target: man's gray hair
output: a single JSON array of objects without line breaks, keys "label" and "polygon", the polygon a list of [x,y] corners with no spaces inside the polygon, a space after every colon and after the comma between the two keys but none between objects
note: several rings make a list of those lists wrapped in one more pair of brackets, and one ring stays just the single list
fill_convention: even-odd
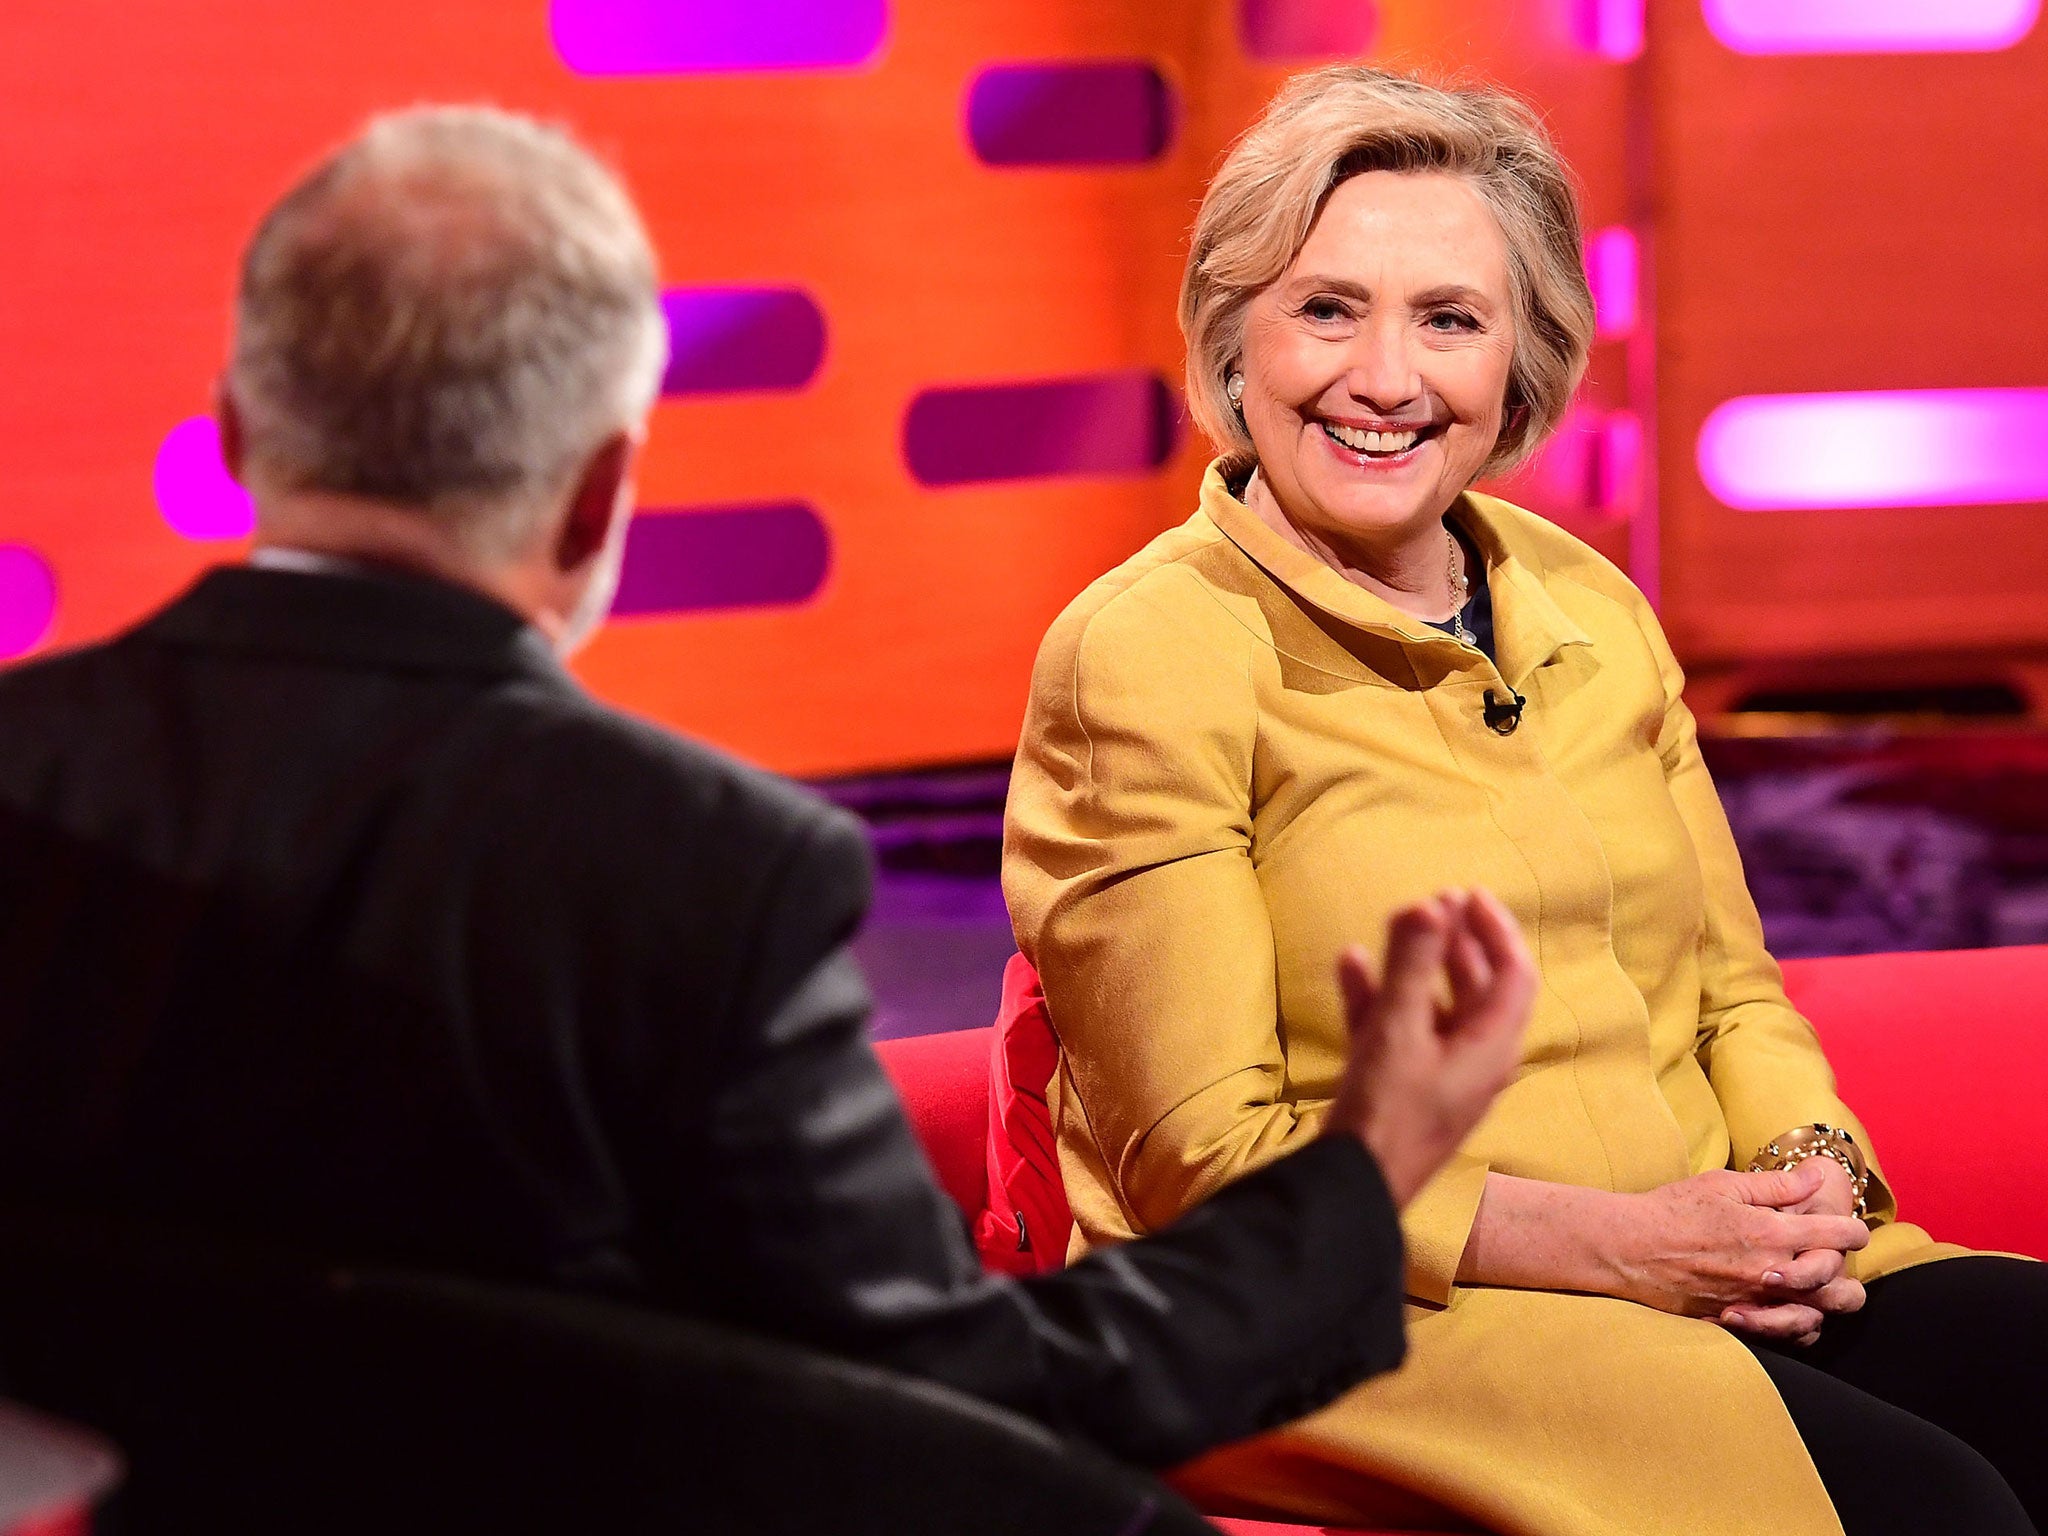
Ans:
[{"label": "man's gray hair", "polygon": [[480,551],[506,553],[531,533],[532,521],[611,433],[638,425],[656,397],[667,348],[653,252],[640,218],[620,182],[563,131],[493,108],[424,107],[380,117],[305,177],[268,214],[244,257],[228,386],[242,423],[247,474],[257,489],[330,491],[418,508]]}]

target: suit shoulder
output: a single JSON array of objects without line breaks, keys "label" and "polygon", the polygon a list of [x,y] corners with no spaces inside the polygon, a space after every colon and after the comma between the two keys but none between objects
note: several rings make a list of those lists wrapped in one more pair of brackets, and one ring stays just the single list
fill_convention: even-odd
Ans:
[{"label": "suit shoulder", "polygon": [[545,749],[553,773],[571,776],[579,793],[608,800],[629,814],[698,840],[731,842],[763,848],[803,842],[841,853],[865,843],[857,821],[811,790],[719,749],[583,694],[556,704]]},{"label": "suit shoulder", "polygon": [[1205,515],[1199,515],[1157,537],[1142,550],[1089,585],[1058,615],[1041,644],[1037,669],[1041,676],[1070,671],[1082,664],[1115,667],[1132,664],[1204,666],[1226,657],[1234,669],[1248,637],[1221,599],[1238,585],[1233,570],[1246,562],[1240,551]]},{"label": "suit shoulder", "polygon": [[109,673],[117,668],[128,647],[123,636],[111,640],[40,656],[0,668],[0,708],[15,709],[65,703],[100,692]]},{"label": "suit shoulder", "polygon": [[33,776],[79,744],[110,739],[110,722],[128,722],[147,709],[155,691],[144,654],[125,636],[0,668],[0,763]]}]

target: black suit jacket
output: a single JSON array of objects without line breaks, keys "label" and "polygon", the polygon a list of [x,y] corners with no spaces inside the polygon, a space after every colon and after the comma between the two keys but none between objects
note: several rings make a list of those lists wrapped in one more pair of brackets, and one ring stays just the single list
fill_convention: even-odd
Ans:
[{"label": "black suit jacket", "polygon": [[1301,1414],[1402,1355],[1400,1235],[1377,1167],[1351,1139],[1329,1138],[1236,1185],[1168,1232],[1027,1283],[983,1274],[865,1039],[869,995],[846,948],[869,901],[869,860],[858,824],[796,787],[596,703],[560,667],[539,634],[481,595],[417,577],[219,568],[158,616],[109,643],[0,673],[0,1192],[165,1218],[352,1260],[425,1264],[629,1294],[939,1379],[1155,1465]]}]

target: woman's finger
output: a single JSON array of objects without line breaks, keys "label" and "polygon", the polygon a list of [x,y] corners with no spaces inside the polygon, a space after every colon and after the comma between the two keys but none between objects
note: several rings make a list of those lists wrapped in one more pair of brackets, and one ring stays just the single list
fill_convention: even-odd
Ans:
[{"label": "woman's finger", "polygon": [[1857,1217],[1826,1214],[1785,1214],[1778,1218],[1785,1223],[1784,1236],[1796,1253],[1821,1248],[1831,1248],[1843,1253],[1859,1251],[1870,1242],[1870,1228]]},{"label": "woman's finger", "polygon": [[1798,1302],[1762,1306],[1740,1305],[1724,1309],[1717,1320],[1728,1328],[1762,1337],[1795,1340],[1809,1333],[1817,1333],[1824,1321],[1823,1314],[1816,1308]]},{"label": "woman's finger", "polygon": [[1865,1290],[1861,1283],[1852,1277],[1844,1275],[1811,1293],[1808,1299],[1820,1310],[1831,1315],[1844,1315],[1861,1310],[1866,1298]]},{"label": "woman's finger", "polygon": [[1787,1210],[1800,1206],[1811,1199],[1824,1187],[1825,1171],[1820,1165],[1827,1159],[1810,1158],[1790,1168],[1744,1172],[1735,1174],[1735,1186],[1745,1202],[1756,1206]]},{"label": "woman's finger", "polygon": [[1822,1248],[1803,1252],[1777,1270],[1766,1273],[1762,1278],[1764,1284],[1774,1292],[1790,1292],[1795,1293],[1816,1291],[1841,1277],[1844,1271],[1844,1257],[1840,1250]]}]

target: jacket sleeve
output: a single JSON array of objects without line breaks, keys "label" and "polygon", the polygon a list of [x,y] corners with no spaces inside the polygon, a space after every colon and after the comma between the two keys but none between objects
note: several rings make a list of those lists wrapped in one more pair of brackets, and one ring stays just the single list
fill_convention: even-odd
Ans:
[{"label": "jacket sleeve", "polygon": [[1257,717],[1247,661],[1139,590],[1122,592],[1091,613],[1069,613],[1050,632],[1038,662],[1006,819],[1004,882],[1021,949],[1037,968],[1062,1047],[1064,1115],[1082,1118],[1125,1227],[1138,1234],[1156,1229],[1240,1175],[1316,1138],[1328,1104],[1288,1096],[1280,1041],[1275,940],[1252,858],[1251,781]]},{"label": "jacket sleeve", "polygon": [[1835,1077],[1811,1025],[1791,1005],[1784,991],[1781,971],[1766,949],[1759,915],[1748,890],[1734,838],[1698,746],[1696,723],[1682,697],[1683,675],[1654,616],[1643,603],[1636,615],[1663,679],[1665,716],[1657,745],[1669,790],[1687,827],[1699,861],[1704,888],[1704,918],[1699,947],[1701,994],[1697,1052],[1721,1106],[1731,1141],[1730,1166],[1743,1170],[1776,1135],[1805,1124],[1826,1123],[1851,1131],[1865,1151],[1871,1175],[1867,1204],[1873,1225],[1894,1219],[1896,1207],[1865,1129],[1836,1093]]},{"label": "jacket sleeve", "polygon": [[1355,1144],[1325,1143],[1157,1237],[1027,1282],[983,1273],[957,1210],[939,1190],[865,1035],[868,995],[846,948],[867,898],[866,852],[857,827],[827,812],[787,850],[760,921],[748,982],[716,1063],[707,1168],[726,1311],[732,1319],[946,1383],[1147,1464],[1164,1465],[1318,1407],[1365,1375],[1397,1363],[1403,1351],[1396,1228],[1390,1202],[1371,1157]]}]

